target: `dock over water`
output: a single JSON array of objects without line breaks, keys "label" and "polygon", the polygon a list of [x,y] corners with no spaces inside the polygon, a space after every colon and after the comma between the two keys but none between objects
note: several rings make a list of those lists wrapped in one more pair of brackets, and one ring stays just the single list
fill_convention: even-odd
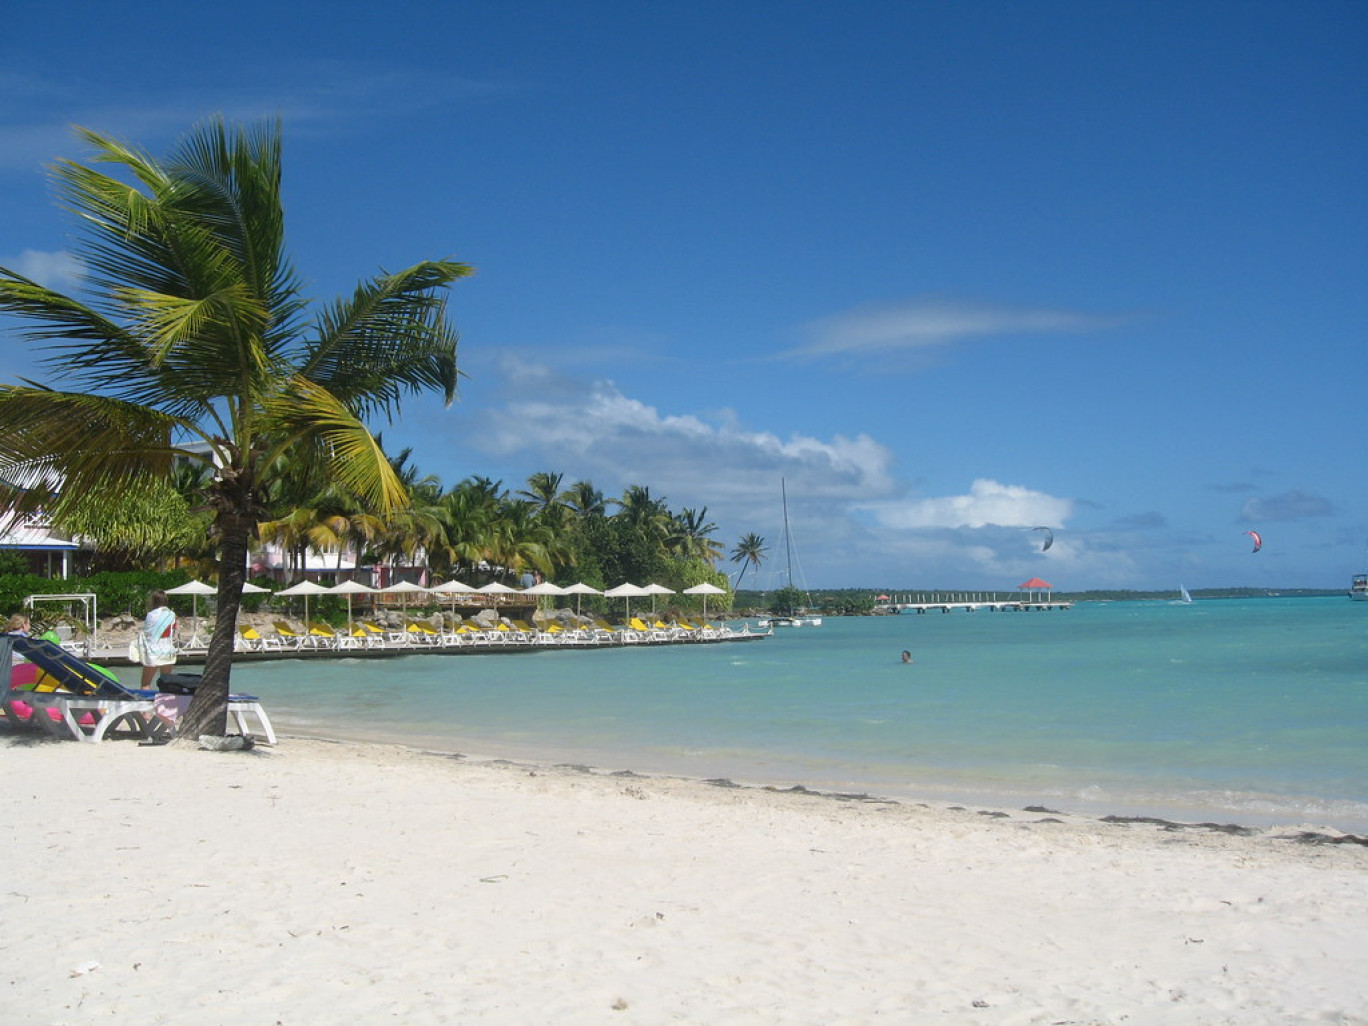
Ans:
[{"label": "dock over water", "polygon": [[903,614],[907,613],[924,614],[928,612],[950,613],[956,611],[973,612],[982,611],[1003,612],[1024,612],[1066,610],[1072,608],[1073,602],[1034,598],[1002,598],[974,593],[940,595],[934,592],[929,595],[908,596],[903,600],[892,600],[876,604],[875,612]]}]

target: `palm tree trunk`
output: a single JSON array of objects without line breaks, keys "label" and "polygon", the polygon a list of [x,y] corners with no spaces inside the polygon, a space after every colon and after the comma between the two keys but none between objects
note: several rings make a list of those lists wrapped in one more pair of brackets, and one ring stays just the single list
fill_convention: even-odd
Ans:
[{"label": "palm tree trunk", "polygon": [[179,727],[180,738],[193,740],[202,735],[222,736],[226,734],[229,681],[243,587],[245,583],[249,540],[253,519],[241,515],[220,514],[217,525],[221,531],[219,577],[215,626],[206,655],[203,679]]}]

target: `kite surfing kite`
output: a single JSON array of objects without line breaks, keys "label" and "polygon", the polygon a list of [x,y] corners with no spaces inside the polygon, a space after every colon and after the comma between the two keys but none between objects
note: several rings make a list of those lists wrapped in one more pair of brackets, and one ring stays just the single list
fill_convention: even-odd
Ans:
[{"label": "kite surfing kite", "polygon": [[1053,544],[1054,538],[1053,531],[1048,527],[1040,526],[1033,529],[1035,531],[1045,532],[1044,537],[1044,542],[1041,551],[1043,552],[1049,550]]},{"label": "kite surfing kite", "polygon": [[1262,540],[1260,534],[1255,531],[1251,530],[1244,533],[1250,536],[1253,541],[1253,547],[1252,552],[1256,553],[1260,551],[1262,544]]}]

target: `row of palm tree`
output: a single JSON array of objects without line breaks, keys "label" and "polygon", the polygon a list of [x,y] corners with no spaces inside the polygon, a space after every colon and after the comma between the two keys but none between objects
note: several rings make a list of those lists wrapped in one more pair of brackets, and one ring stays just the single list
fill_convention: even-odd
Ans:
[{"label": "row of palm tree", "polygon": [[[260,524],[260,538],[294,555],[294,567],[302,566],[306,552],[351,552],[362,562],[380,562],[395,567],[421,564],[440,578],[455,577],[473,583],[532,575],[561,584],[588,577],[595,585],[614,584],[585,564],[600,564],[615,539],[636,540],[655,564],[634,567],[639,576],[668,576],[668,565],[704,567],[714,573],[726,552],[713,536],[718,527],[707,518],[707,508],[673,511],[646,486],[631,485],[617,498],[608,498],[587,479],[565,486],[563,473],[539,472],[529,476],[524,488],[510,492],[501,482],[472,476],[446,491],[436,476],[420,474],[407,448],[390,461],[411,498],[409,506],[387,520],[367,513],[352,499],[328,487],[315,496],[297,495],[279,516]],[[732,551],[732,560],[745,568],[761,564],[767,552],[763,538],[750,533]],[[621,530],[606,533],[597,522],[615,519]],[[677,579],[666,583],[702,583]],[[618,563],[628,558],[617,552]]]}]

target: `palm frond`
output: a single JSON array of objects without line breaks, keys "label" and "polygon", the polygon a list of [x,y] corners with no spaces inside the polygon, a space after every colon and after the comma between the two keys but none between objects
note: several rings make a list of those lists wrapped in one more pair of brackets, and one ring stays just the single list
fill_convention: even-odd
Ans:
[{"label": "palm frond", "polygon": [[269,398],[263,409],[279,429],[274,434],[283,450],[301,442],[312,443],[339,488],[356,496],[371,510],[384,516],[408,506],[407,493],[377,440],[366,426],[346,404],[326,389],[302,377],[295,377],[287,389]]},{"label": "palm frond", "polygon": [[107,397],[21,386],[0,386],[0,467],[39,468],[61,482],[62,492],[117,495],[141,487],[148,481],[167,477],[177,451],[171,444],[173,432],[183,425],[175,418],[140,405]]},{"label": "palm frond", "polygon": [[308,356],[301,365],[301,373],[329,389],[363,415],[381,413],[391,416],[403,395],[425,391],[439,391],[448,404],[454,399],[460,374],[455,363],[459,336],[446,322],[447,300],[443,287],[474,272],[468,265],[451,261],[424,262],[404,271],[361,283],[349,300],[338,300],[319,313]]}]

